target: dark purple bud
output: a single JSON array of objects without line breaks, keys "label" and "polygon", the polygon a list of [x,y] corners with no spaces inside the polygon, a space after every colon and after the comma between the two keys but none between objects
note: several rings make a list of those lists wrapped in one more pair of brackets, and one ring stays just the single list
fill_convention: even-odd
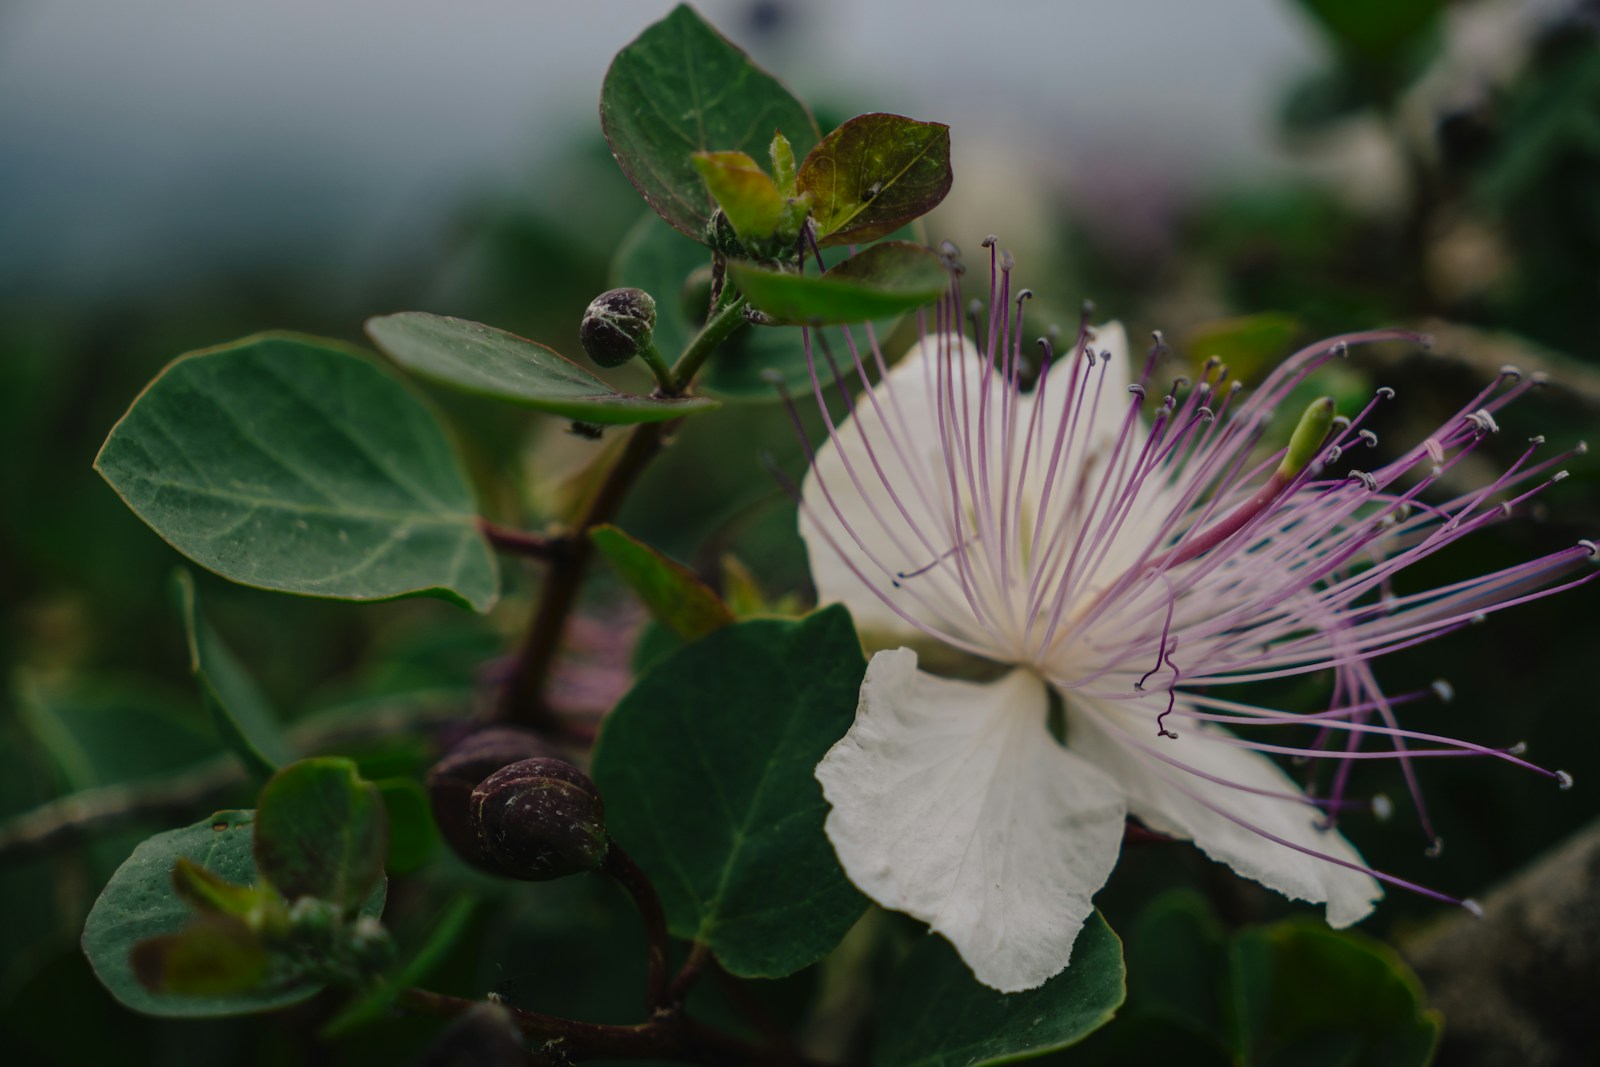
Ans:
[{"label": "dark purple bud", "polygon": [[470,804],[471,818],[477,833],[481,859],[499,874],[524,880],[539,881],[555,879],[597,867],[605,857],[609,843],[604,820],[604,805],[595,784],[579,769],[560,759],[534,758],[498,770],[473,789]]},{"label": "dark purple bud", "polygon": [[[440,1035],[419,1061],[421,1067],[525,1067],[530,1061],[520,1033],[509,1011],[499,1003],[478,1003],[460,1015]],[[533,1062],[544,1063],[543,1058]]]},{"label": "dark purple bud", "polygon": [[607,368],[620,366],[639,355],[650,346],[656,318],[656,302],[650,294],[635,288],[619,288],[603,293],[592,301],[584,315],[580,329],[580,340],[585,351],[596,364]]},{"label": "dark purple bud", "polygon": [[459,743],[431,769],[427,781],[431,809],[441,834],[459,856],[476,866],[489,869],[480,856],[476,832],[471,822],[469,803],[472,791],[479,783],[501,768],[530,758],[555,756],[557,752],[539,735],[527,729],[501,726],[480,730]]}]

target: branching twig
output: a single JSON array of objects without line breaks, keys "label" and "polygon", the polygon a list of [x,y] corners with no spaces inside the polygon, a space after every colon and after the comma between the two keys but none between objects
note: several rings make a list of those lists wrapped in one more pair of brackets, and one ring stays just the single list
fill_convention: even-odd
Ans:
[{"label": "branching twig", "polygon": [[[86,789],[52,800],[0,823],[0,870],[43,854],[75,844],[87,836],[105,832],[138,820],[193,817],[196,812],[248,779],[243,768],[232,755],[221,755],[161,779],[129,782]],[[310,755],[339,744],[393,736],[411,730],[459,721],[462,714],[458,700],[416,706],[404,706],[351,721],[306,720],[288,733],[294,751]]]},{"label": "branching twig", "polygon": [[[507,1007],[516,1026],[537,1050],[545,1049],[572,1063],[596,1059],[627,1060],[672,1060],[716,1067],[824,1067],[814,1061],[782,1051],[763,1048],[713,1030],[679,1014],[665,1014],[639,1025],[625,1026],[594,1024]],[[477,1002],[419,989],[406,990],[398,1002],[406,1011],[451,1019],[473,1008]]]},{"label": "branching twig", "polygon": [[668,1005],[667,967],[670,942],[665,916],[657,894],[648,877],[613,840],[608,849],[602,870],[630,894],[644,924],[648,946],[646,1000],[647,1010],[653,1013]]},{"label": "branching twig", "polygon": [[[507,685],[503,705],[506,720],[544,728],[555,726],[542,691],[595,549],[587,531],[614,518],[630,490],[677,421],[641,424],[633,428],[623,449],[580,520],[567,550],[552,562],[519,651],[516,668]],[[710,353],[745,322],[742,297],[717,311],[681,354],[671,371],[680,391],[686,388]]]}]

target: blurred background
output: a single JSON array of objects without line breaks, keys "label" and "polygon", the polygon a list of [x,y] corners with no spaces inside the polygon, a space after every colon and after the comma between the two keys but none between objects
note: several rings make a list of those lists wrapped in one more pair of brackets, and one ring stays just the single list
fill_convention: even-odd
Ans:
[{"label": "blurred background", "polygon": [[[167,590],[176,557],[89,469],[101,441],[141,386],[179,353],[280,327],[359,341],[366,316],[411,308],[487,321],[575,354],[582,308],[607,285],[611,254],[645,210],[609,157],[595,115],[608,59],[667,6],[633,0],[217,4],[186,0],[0,0],[0,817],[60,796],[185,772],[213,751]],[[1413,442],[1509,362],[1555,383],[1509,410],[1475,480],[1539,433],[1566,449],[1592,429],[1600,398],[1600,5],[1588,0],[1144,0],[1027,0],[981,7],[938,0],[705,0],[700,11],[814,106],[824,129],[857,112],[888,110],[952,125],[956,187],[927,230],[972,252],[991,231],[1015,252],[1041,327],[1072,323],[1085,296],[1140,336],[1159,327],[1188,360],[1223,354],[1247,382],[1301,341],[1381,325],[1423,326],[1439,337],[1432,353],[1361,352],[1317,386],[1351,402],[1386,384],[1401,395],[1378,429],[1386,442]],[[1470,761],[1434,761],[1423,783],[1449,849],[1431,862],[1396,781],[1393,822],[1355,821],[1349,833],[1374,864],[1460,894],[1482,894],[1594,818],[1600,735],[1585,669],[1597,635],[1592,587],[1391,659],[1380,674],[1394,692],[1448,677],[1460,698],[1420,712],[1408,724],[1499,745],[1528,741],[1532,758],[1573,772],[1579,791]],[[161,1024],[124,1015],[95,984],[75,946],[83,916],[107,876],[142,836],[197,816],[162,811],[76,847],[0,860],[0,1045],[38,1063],[99,1062],[113,1033],[120,1062],[278,1061],[288,1048],[244,1024]],[[364,607],[293,600],[202,580],[209,610],[283,713],[311,734],[359,703],[419,701],[459,715],[472,709],[474,672],[521,620],[522,577],[513,573],[509,606],[485,620],[430,602]],[[791,506],[760,463],[764,452],[793,467],[800,453],[780,411],[760,396],[688,427],[623,517],[628,528],[712,574],[731,552],[775,593],[809,594]],[[437,392],[472,461],[491,513],[514,523],[560,517],[571,482],[600,449],[554,423]],[[1600,533],[1600,487],[1593,458],[1575,459],[1571,477],[1518,520],[1430,562],[1417,584],[1507,564]],[[1268,917],[1282,908],[1181,850],[1133,853],[1103,900],[1113,921],[1175,878],[1207,889],[1231,922]],[[633,616],[602,594],[581,632],[574,692],[615,690]],[[1398,894],[1366,928],[1400,943],[1439,912],[1430,902]],[[430,750],[420,739],[367,753],[399,774],[425,766]],[[457,963],[468,986],[506,981],[505,965],[487,952]],[[379,1055],[366,1046],[329,1053],[341,1063]],[[60,1028],[67,1003],[75,1018],[105,1025]]]}]

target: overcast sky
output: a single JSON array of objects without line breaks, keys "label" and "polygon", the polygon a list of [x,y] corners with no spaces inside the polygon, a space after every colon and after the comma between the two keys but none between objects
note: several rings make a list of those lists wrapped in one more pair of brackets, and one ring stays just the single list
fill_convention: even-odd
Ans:
[{"label": "overcast sky", "polygon": [[[595,129],[594,105],[608,58],[668,7],[658,0],[457,0],[450,3],[366,0],[13,0],[0,6],[0,282],[104,284],[167,247],[233,256],[292,252],[337,230],[370,248],[401,219],[435,216],[472,189],[492,188],[538,162],[541,150]],[[744,0],[704,0],[700,9],[810,99],[858,109],[891,110],[952,122],[958,150],[1031,126],[1036,156],[1070,167],[1074,152],[1112,150],[1200,178],[1272,164],[1270,109],[1290,76],[1316,59],[1318,43],[1285,0],[904,0],[803,0],[789,4],[782,36],[763,35]]]}]

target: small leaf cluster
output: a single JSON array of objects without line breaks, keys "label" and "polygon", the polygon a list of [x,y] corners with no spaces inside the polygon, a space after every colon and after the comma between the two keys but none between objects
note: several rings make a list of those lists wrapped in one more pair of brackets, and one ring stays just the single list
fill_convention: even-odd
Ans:
[{"label": "small leaf cluster", "polygon": [[254,811],[222,811],[199,823],[150,838],[116,872],[91,911],[83,935],[83,948],[100,978],[125,1004],[155,1014],[187,1016],[236,1014],[281,1007],[310,997],[328,982],[359,985],[392,964],[393,945],[378,919],[385,895],[384,858],[387,845],[387,815],[380,792],[348,760],[328,757],[294,762],[268,779]]}]

